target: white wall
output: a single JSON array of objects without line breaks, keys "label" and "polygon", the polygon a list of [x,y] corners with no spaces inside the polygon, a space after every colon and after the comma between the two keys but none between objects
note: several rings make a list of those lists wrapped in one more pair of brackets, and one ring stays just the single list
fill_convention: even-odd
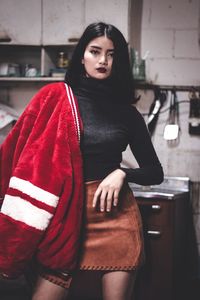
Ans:
[{"label": "white wall", "polygon": [[168,84],[183,84],[200,85],[200,47],[199,43],[200,35],[200,23],[199,19],[200,11],[200,0],[176,0],[172,1],[168,0],[143,0],[142,32],[141,43],[142,56],[148,49],[150,52],[147,69],[147,79],[151,80],[155,83]]},{"label": "white wall", "polygon": [[[150,53],[147,63],[147,80],[154,83],[162,85],[184,85],[199,86],[200,91],[200,0],[143,0],[143,4],[141,36],[141,57],[148,49]],[[180,136],[179,141],[172,144],[163,139],[163,132],[168,116],[168,111],[160,115],[156,129],[152,139],[157,152],[164,169],[165,175],[170,176],[188,176],[196,189],[195,196],[191,198],[191,202],[193,211],[193,218],[196,234],[197,243],[200,258],[200,136],[192,136],[188,133],[189,113],[189,102],[179,104],[180,116]],[[147,112],[153,100],[153,95],[151,91],[141,92],[142,96],[136,107],[142,112]],[[178,101],[189,100],[188,92],[178,92]],[[169,99],[163,108],[164,109],[169,106]],[[129,160],[130,155],[125,159]]]},{"label": "white wall", "polygon": [[[141,43],[141,56],[143,56],[147,50],[150,51],[146,66],[147,81],[157,84],[164,85],[183,85],[200,86],[200,46],[199,42],[200,36],[200,0],[143,0],[143,5],[142,16],[137,17],[142,20],[141,29],[141,36],[135,40],[140,39]],[[179,104],[180,116],[180,137],[179,142],[172,145],[163,139],[164,128],[166,124],[169,112],[160,114],[156,129],[152,139],[164,169],[165,176],[187,176],[193,181],[200,182],[200,136],[192,136],[188,134],[189,114],[189,92],[177,92],[178,97],[178,101],[188,100],[188,102]],[[137,105],[138,109],[143,113],[147,113],[153,100],[153,94],[150,90],[145,92],[139,92],[142,96]],[[132,159],[131,155],[128,150],[124,155],[124,158],[130,166]],[[168,101],[162,109],[166,109],[169,105],[169,98]]]}]

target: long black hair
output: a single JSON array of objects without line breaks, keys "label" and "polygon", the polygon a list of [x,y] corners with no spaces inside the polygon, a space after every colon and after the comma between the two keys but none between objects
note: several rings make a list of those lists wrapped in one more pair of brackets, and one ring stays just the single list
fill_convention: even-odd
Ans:
[{"label": "long black hair", "polygon": [[86,28],[81,37],[73,53],[72,58],[70,62],[68,70],[65,77],[65,82],[69,84],[72,88],[78,86],[80,78],[85,72],[84,66],[82,63],[82,59],[84,55],[85,50],[90,41],[98,37],[105,36],[110,39],[113,43],[114,47],[114,55],[112,69],[111,77],[116,89],[116,91],[121,97],[123,102],[134,102],[134,96],[133,77],[130,63],[128,47],[127,43],[123,35],[115,26],[101,22],[97,22],[91,24]]}]

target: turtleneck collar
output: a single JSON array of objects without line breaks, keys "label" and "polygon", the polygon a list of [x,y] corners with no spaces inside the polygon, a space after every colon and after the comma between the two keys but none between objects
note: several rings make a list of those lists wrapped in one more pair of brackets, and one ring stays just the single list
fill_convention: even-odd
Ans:
[{"label": "turtleneck collar", "polygon": [[115,104],[123,103],[123,99],[121,97],[116,91],[117,89],[115,85],[113,79],[109,78],[102,80],[96,79],[89,77],[84,76],[80,78],[80,80],[79,84],[77,87],[73,88],[75,95],[89,98],[95,101],[97,101],[106,102],[107,104],[112,103],[112,104],[117,103]]}]

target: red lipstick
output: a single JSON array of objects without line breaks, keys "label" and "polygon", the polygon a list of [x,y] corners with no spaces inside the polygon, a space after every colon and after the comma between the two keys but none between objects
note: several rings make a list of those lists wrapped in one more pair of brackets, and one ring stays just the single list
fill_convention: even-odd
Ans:
[{"label": "red lipstick", "polygon": [[97,68],[97,71],[101,73],[106,73],[106,68],[100,67],[101,68]]}]

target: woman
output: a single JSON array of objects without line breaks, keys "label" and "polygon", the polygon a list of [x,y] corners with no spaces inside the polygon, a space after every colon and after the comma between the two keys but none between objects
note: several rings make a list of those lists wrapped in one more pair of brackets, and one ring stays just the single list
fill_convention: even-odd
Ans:
[{"label": "woman", "polygon": [[[47,183],[45,179],[48,172],[42,169],[42,177],[36,180],[35,164],[30,163],[31,155],[27,155],[30,167],[24,171],[26,180],[48,191],[55,196],[60,195],[54,199],[56,210],[50,223],[46,221],[42,228],[48,229],[45,233],[39,228],[32,230],[38,236],[32,241],[33,247],[25,261],[29,259],[34,255],[34,266],[38,275],[33,294],[32,300],[60,300],[67,296],[75,264],[75,257],[78,261],[78,276],[99,273],[102,283],[102,296],[104,300],[130,300],[137,270],[143,262],[144,253],[141,220],[138,208],[134,197],[128,186],[127,182],[133,182],[144,185],[160,184],[163,179],[163,171],[151,142],[150,137],[143,119],[135,107],[130,104],[134,102],[133,89],[133,83],[127,44],[121,32],[112,25],[99,22],[88,26],[81,37],[75,50],[65,80],[67,84],[67,96],[71,105],[72,114],[62,106],[64,99],[62,83],[49,85],[36,95],[32,103],[45,103],[42,107],[49,104],[52,98],[61,103],[62,108],[58,109],[59,117],[53,117],[58,104],[52,105],[51,114],[46,117],[46,110],[39,108],[41,112],[34,122],[36,129],[39,120],[44,117],[53,121],[50,128],[53,132],[42,133],[42,139],[37,134],[33,134],[35,143],[30,142],[31,148],[39,154],[48,149],[42,158],[31,160],[36,162],[50,159],[54,155],[55,161],[59,159],[59,163],[50,167],[54,174]],[[139,165],[136,169],[121,168],[122,153],[125,149],[129,145]],[[70,180],[69,191],[63,198],[60,186],[67,171]],[[80,149],[81,157],[77,145],[76,135],[80,134],[80,126],[76,126],[76,132],[72,121],[73,117],[76,124],[82,124]],[[64,198],[68,199],[69,195],[73,195],[73,201],[68,201],[70,214],[66,214],[66,206]],[[13,216],[8,211],[7,206],[3,204],[2,215]],[[77,175],[81,170],[81,158],[83,161],[83,179]],[[84,200],[82,203],[81,183],[84,179]],[[54,139],[58,143],[60,151],[54,150]],[[55,169],[61,182],[55,184]],[[22,167],[19,165],[14,173],[14,178]],[[71,161],[70,166],[64,167],[67,159]],[[38,125],[41,132],[45,131],[45,126]],[[69,140],[63,140],[65,129]],[[76,106],[76,99],[80,111],[81,123],[79,119],[79,112]],[[67,245],[62,252],[63,238]],[[83,202],[83,220],[79,217],[82,209]],[[66,113],[70,115],[67,121],[70,125],[66,125]],[[42,141],[43,147],[38,146],[38,139]],[[32,104],[29,119],[33,115]],[[51,122],[45,123],[48,129]],[[26,152],[26,148],[22,153],[24,158]],[[5,270],[1,266],[1,255],[0,258],[0,269]],[[81,227],[81,239],[78,233]],[[66,243],[73,236],[71,243]],[[53,186],[59,187],[55,192]],[[40,175],[42,167],[38,167]],[[11,184],[10,190],[16,186]],[[11,171],[7,173],[9,179]],[[58,129],[55,134],[55,125]],[[66,228],[70,228],[69,234]],[[65,145],[67,154],[64,151]],[[66,241],[66,231],[68,235]],[[34,169],[34,178],[32,175]]]},{"label": "woman", "polygon": [[[102,275],[102,287],[103,299],[130,299],[136,272],[142,262],[143,256],[143,244],[140,217],[135,200],[127,186],[127,181],[133,182],[144,185],[157,184],[161,183],[163,179],[162,168],[153,147],[143,119],[136,109],[131,104],[134,100],[132,75],[129,60],[129,56],[127,44],[121,32],[113,26],[99,22],[89,25],[83,34],[74,52],[69,70],[66,76],[66,81],[72,88],[78,102],[84,130],[81,146],[84,165],[84,179],[86,183],[86,199],[85,226],[83,230],[83,242],[79,265],[80,270],[87,270],[91,272],[99,271]],[[120,167],[123,152],[129,144],[140,166],[136,169],[125,169]],[[85,271],[82,276],[87,276]]]}]

